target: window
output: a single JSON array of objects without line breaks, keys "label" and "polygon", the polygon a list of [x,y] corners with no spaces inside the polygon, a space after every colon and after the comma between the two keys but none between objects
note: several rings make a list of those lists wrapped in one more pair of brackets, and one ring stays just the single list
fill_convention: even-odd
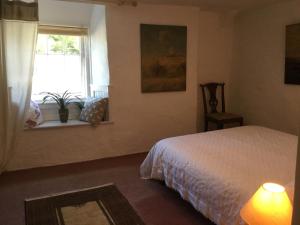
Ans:
[{"label": "window", "polygon": [[43,92],[51,92],[62,93],[68,89],[73,95],[77,95],[83,97],[83,98],[89,96],[90,89],[89,86],[89,61],[87,29],[83,28],[75,28],[51,26],[40,26],[39,29],[35,60],[32,88],[32,100],[42,100]]},{"label": "window", "polygon": [[[39,103],[41,103],[45,92],[54,92],[59,94],[63,94],[67,90],[75,96],[79,96],[83,100],[87,97],[103,98],[108,96],[108,82],[103,82],[108,80],[108,71],[107,50],[102,45],[106,47],[106,41],[99,42],[99,37],[105,36],[107,32],[99,33],[91,32],[89,36],[87,28],[69,27],[41,25],[39,27],[37,45],[36,49],[31,99]],[[57,109],[57,104],[50,102],[48,104],[40,104],[40,108],[42,112],[44,121],[59,121]],[[69,104],[69,120],[79,120],[80,110],[76,104]],[[93,51],[90,52],[91,46],[93,46]]]}]

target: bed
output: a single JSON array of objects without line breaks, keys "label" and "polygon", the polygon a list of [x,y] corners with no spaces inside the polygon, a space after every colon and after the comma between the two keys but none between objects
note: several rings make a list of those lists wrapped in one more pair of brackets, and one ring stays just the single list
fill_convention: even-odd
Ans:
[{"label": "bed", "polygon": [[293,135],[259,126],[244,126],[241,127],[195,134],[165,139],[158,142],[154,145],[141,166],[140,171],[142,177],[148,179],[154,179],[163,180],[167,186],[179,192],[183,199],[188,201],[199,211],[205,216],[218,225],[245,225],[240,217],[239,212],[242,207],[246,202],[263,183],[268,182],[274,182],[290,186],[293,182],[295,174],[297,147],[297,137]]}]

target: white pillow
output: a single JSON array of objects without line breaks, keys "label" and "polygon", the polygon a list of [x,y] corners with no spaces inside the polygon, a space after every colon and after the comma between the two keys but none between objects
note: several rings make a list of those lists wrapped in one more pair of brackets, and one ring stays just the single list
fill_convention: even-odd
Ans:
[{"label": "white pillow", "polygon": [[29,109],[26,115],[25,126],[25,127],[30,128],[32,128],[42,123],[43,121],[42,115],[39,106],[36,102],[32,101],[31,100]]}]

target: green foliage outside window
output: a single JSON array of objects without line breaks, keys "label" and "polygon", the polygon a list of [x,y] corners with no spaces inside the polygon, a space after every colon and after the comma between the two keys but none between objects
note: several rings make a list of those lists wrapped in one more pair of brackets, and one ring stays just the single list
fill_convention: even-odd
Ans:
[{"label": "green foliage outside window", "polygon": [[76,40],[74,36],[55,35],[51,35],[48,37],[54,41],[54,43],[51,47],[51,51],[57,53],[62,53],[72,55],[76,55],[80,54],[80,50],[79,49],[77,45],[76,47]]},{"label": "green foliage outside window", "polygon": [[52,53],[56,54],[73,55],[79,55],[80,53],[80,48],[78,39],[80,39],[76,36],[58,35],[49,35],[45,36],[43,35],[39,35],[39,37],[37,45],[37,53],[40,54]]}]

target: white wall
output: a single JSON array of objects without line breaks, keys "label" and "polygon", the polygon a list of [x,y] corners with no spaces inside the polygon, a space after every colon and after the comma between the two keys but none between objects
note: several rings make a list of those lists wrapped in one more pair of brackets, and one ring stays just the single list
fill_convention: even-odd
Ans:
[{"label": "white wall", "polygon": [[[229,91],[231,87],[231,82],[230,78],[232,70],[233,48],[233,24],[234,14],[229,12],[216,13],[212,12],[201,12],[199,16],[199,48],[198,71],[198,83],[217,82],[225,82],[225,96],[226,108],[230,111]],[[204,127],[204,114],[202,96],[202,94],[198,86],[198,130],[202,131]]]},{"label": "white wall", "polygon": [[244,115],[245,119],[248,124],[257,124],[292,133],[297,135],[300,110],[300,85],[284,85],[284,78],[285,39],[285,26],[289,24],[300,22],[300,5],[299,1],[287,1],[270,6],[245,12],[241,14],[236,18],[235,43],[235,58],[234,62],[235,68],[233,75],[233,84],[231,100],[234,104],[234,109]]},{"label": "white wall", "polygon": [[107,41],[106,20],[106,16],[105,7],[100,5],[95,5],[92,12],[89,31],[91,40],[91,64],[92,84],[97,86],[102,85],[106,86],[109,85],[109,70],[108,66],[107,45]]},{"label": "white wall", "polygon": [[[140,5],[136,7],[130,7],[108,6],[107,13],[108,51],[110,66],[111,85],[110,100],[110,117],[114,124],[100,126],[96,128],[90,127],[65,128],[55,129],[24,131],[22,135],[12,160],[9,165],[9,170],[54,165],[100,158],[146,151],[158,140],[167,137],[192,133],[196,132],[198,57],[199,8],[190,7],[160,6],[149,5]],[[184,25],[188,26],[187,71],[187,92],[178,92],[147,94],[142,94],[140,84],[140,40],[139,31],[140,23]],[[203,31],[202,36],[210,35]],[[200,22],[205,25],[205,20]],[[206,36],[206,40],[211,39]],[[207,14],[206,18],[211,17]]]},{"label": "white wall", "polygon": [[41,24],[62,25],[69,26],[73,26],[88,27],[90,23],[90,19],[93,8],[93,5],[89,4],[85,4],[79,3],[73,4],[69,2],[50,0],[39,0],[39,19]]}]

